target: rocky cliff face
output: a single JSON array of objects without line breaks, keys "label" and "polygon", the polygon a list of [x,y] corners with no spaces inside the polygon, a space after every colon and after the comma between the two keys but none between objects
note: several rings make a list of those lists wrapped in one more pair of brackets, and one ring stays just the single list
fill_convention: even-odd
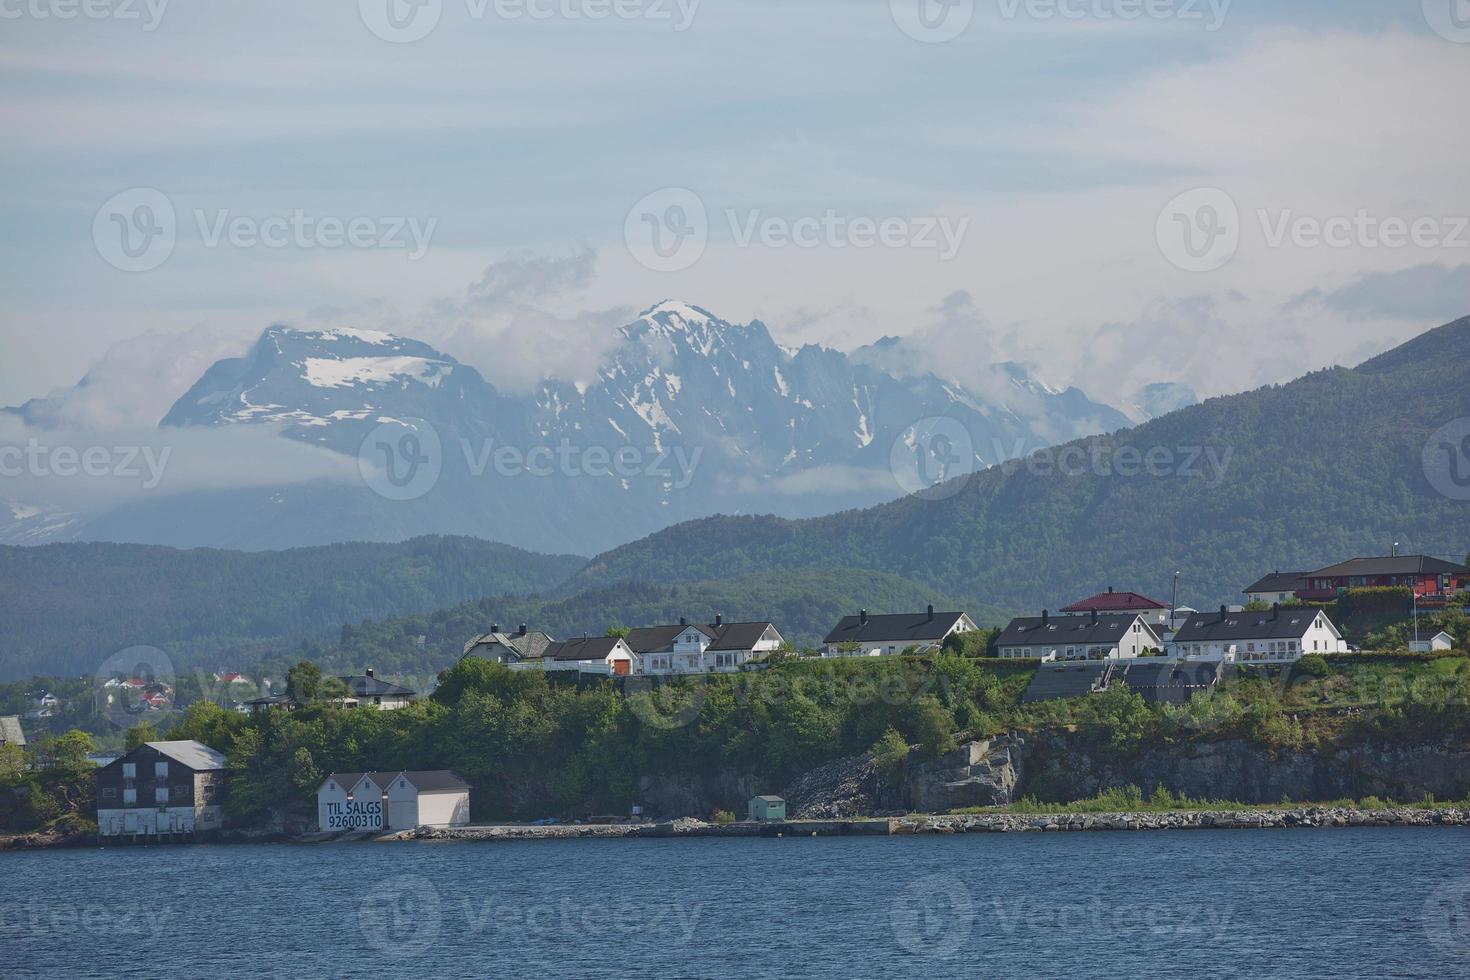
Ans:
[{"label": "rocky cliff face", "polygon": [[1251,803],[1270,803],[1284,800],[1327,800],[1376,796],[1410,803],[1429,795],[1441,800],[1457,800],[1470,793],[1470,746],[1444,744],[1360,746],[1323,752],[1278,751],[1240,740],[1185,743],[1129,755],[1110,751],[1071,734],[1049,734],[1030,738],[1026,754],[1028,775],[1020,791],[1046,800],[1067,801],[1090,797],[1105,789],[1137,784],[1146,796],[1160,785],[1177,795]]}]

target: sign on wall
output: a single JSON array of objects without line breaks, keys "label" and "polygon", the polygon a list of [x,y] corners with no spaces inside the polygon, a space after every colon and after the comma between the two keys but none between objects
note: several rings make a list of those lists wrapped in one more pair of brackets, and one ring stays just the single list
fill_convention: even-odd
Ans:
[{"label": "sign on wall", "polygon": [[381,800],[365,801],[324,802],[324,830],[360,830],[381,829],[383,825],[383,804]]}]

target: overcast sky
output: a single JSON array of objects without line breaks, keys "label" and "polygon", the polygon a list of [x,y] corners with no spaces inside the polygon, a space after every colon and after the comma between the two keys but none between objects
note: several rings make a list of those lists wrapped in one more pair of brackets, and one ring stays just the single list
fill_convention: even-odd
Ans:
[{"label": "overcast sky", "polygon": [[[1184,380],[1205,395],[1233,391],[1364,357],[1470,311],[1470,3],[1458,0],[949,0],[828,0],[370,0],[213,2],[89,0],[90,17],[64,0],[0,0],[0,404],[14,404],[76,381],[114,346],[105,375],[122,424],[152,423],[214,357],[241,351],[270,323],[380,325],[435,342],[505,384],[540,373],[584,377],[594,369],[613,324],[667,296],[699,304],[730,320],[763,319],[780,342],[854,347],[890,333],[915,337],[915,355],[960,376],[989,360],[1020,359],[1113,403],[1149,380]],[[310,223],[275,248],[251,233],[271,233],[298,212]],[[356,243],[341,235],[358,218]]]}]

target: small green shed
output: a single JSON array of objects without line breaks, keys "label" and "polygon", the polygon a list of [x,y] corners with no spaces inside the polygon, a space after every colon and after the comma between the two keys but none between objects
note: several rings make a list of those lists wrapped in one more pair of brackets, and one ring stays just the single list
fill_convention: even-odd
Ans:
[{"label": "small green shed", "polygon": [[749,801],[748,810],[748,819],[752,821],[784,821],[786,817],[786,801],[778,796],[756,796]]}]

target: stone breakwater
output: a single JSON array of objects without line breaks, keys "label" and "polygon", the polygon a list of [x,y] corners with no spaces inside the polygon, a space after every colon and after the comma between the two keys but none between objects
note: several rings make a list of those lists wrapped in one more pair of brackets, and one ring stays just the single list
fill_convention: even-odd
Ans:
[{"label": "stone breakwater", "polygon": [[878,819],[806,820],[760,823],[742,822],[720,825],[689,819],[653,823],[532,826],[528,825],[494,825],[420,829],[379,836],[377,840],[505,841],[526,840],[733,837],[856,836],[899,836],[928,834],[1261,829],[1380,827],[1470,827],[1470,808],[1397,808],[1374,810],[1327,807],[1286,807],[1268,809],[1071,814],[1036,814],[996,813],[910,816]]}]

